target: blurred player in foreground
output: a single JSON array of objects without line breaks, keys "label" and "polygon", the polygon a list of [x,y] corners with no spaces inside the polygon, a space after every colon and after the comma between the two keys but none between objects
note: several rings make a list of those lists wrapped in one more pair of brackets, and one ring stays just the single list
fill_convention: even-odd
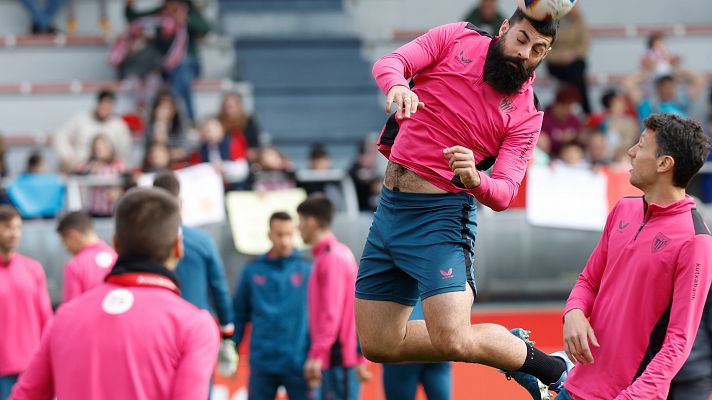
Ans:
[{"label": "blurred player in foreground", "polygon": [[219,329],[208,312],[197,308],[180,297],[180,291],[174,270],[184,251],[180,231],[181,220],[179,202],[163,189],[132,189],[117,203],[114,244],[119,257],[104,285],[61,307],[46,329],[39,350],[34,356],[27,370],[23,373],[10,398],[16,400],[85,399],[188,400],[207,399],[210,378],[216,362],[219,342]]}]

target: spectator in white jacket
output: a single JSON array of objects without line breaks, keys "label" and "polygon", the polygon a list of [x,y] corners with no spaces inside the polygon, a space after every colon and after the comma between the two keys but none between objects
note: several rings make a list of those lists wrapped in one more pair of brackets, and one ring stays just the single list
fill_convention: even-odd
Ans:
[{"label": "spectator in white jacket", "polygon": [[129,128],[122,118],[114,114],[116,97],[113,91],[104,90],[99,92],[95,109],[77,114],[64,124],[56,133],[53,139],[54,146],[59,156],[61,170],[66,173],[75,170],[80,165],[87,162],[90,154],[92,141],[97,134],[104,134],[112,143],[117,155],[126,165],[130,165],[131,138]]}]

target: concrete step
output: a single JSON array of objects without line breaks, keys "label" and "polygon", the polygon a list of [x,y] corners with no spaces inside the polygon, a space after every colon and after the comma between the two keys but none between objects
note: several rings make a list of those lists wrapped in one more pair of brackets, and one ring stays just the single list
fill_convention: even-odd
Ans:
[{"label": "concrete step", "polygon": [[[47,82],[78,79],[85,80],[110,80],[116,77],[115,69],[108,63],[108,56],[111,40],[100,35],[59,35],[42,37],[33,36],[5,37],[0,41],[0,64],[4,66],[0,79],[0,83],[9,83],[26,81],[37,82]],[[209,36],[200,48],[200,55],[202,63],[202,78],[213,79],[232,78],[234,73],[235,51],[229,39],[217,36]],[[53,68],[46,68],[49,64]]]}]

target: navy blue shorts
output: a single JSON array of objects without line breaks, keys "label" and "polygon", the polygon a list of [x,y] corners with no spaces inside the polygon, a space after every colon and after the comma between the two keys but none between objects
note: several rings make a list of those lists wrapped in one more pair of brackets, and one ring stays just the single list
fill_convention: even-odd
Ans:
[{"label": "navy blue shorts", "polygon": [[360,299],[398,302],[405,305],[414,306],[419,298],[423,299],[442,293],[466,290],[467,283],[476,295],[473,260],[476,229],[475,199],[466,193],[429,194],[396,192],[383,187],[379,204],[375,213],[361,260],[356,285],[356,297]]}]

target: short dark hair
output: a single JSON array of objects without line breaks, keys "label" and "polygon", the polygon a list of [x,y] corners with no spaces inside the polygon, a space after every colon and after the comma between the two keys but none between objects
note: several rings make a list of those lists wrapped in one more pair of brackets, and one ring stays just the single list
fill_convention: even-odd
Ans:
[{"label": "short dark hair", "polygon": [[12,206],[8,205],[0,205],[0,223],[6,223],[16,218],[21,218],[21,216],[17,209]]},{"label": "short dark hair", "polygon": [[269,225],[271,228],[273,222],[276,221],[291,221],[292,217],[287,213],[283,211],[277,211],[279,212],[274,212],[270,217],[269,221]]},{"label": "short dark hair", "polygon": [[312,160],[324,158],[329,158],[329,155],[325,148],[322,144],[314,144],[311,149],[310,154],[310,160]]},{"label": "short dark hair", "polygon": [[674,76],[672,75],[667,74],[661,76],[656,79],[655,80],[655,84],[656,88],[660,87],[663,84],[667,82],[675,82],[676,80]]},{"label": "short dark hair", "polygon": [[607,89],[603,94],[601,98],[601,103],[603,107],[607,110],[611,107],[613,101],[618,94],[616,90],[614,89]]},{"label": "short dark hair", "polygon": [[674,159],[673,175],[673,183],[676,187],[685,188],[694,175],[700,170],[706,160],[711,147],[710,142],[701,125],[694,120],[667,113],[658,113],[647,117],[644,121],[644,126],[655,133],[657,148],[657,156],[668,155]]},{"label": "short dark hair", "polygon": [[37,168],[44,162],[44,158],[40,152],[38,151],[34,151],[36,152],[31,153],[27,160],[27,165],[26,167],[27,171],[31,171]]},{"label": "short dark hair", "polygon": [[116,208],[115,221],[115,234],[118,252],[120,256],[142,258],[162,263],[169,259],[173,247],[178,235],[181,223],[180,210],[178,200],[166,191],[154,188],[135,188],[128,191],[119,201]]},{"label": "short dark hair", "polygon": [[534,28],[537,32],[545,36],[552,38],[551,45],[556,41],[559,25],[559,20],[537,20],[527,17],[518,7],[513,14],[509,19],[510,26],[518,22],[526,19]]},{"label": "short dark hair", "polygon": [[77,211],[69,212],[60,219],[56,229],[59,234],[62,235],[66,233],[71,229],[76,230],[84,234],[90,233],[94,230],[92,217],[87,212],[79,210],[81,211]]},{"label": "short dark hair", "polygon": [[164,189],[175,197],[179,197],[180,193],[180,183],[177,177],[173,171],[164,171],[157,174],[154,179],[153,187]]},{"label": "short dark hair", "polygon": [[654,32],[648,37],[647,42],[647,47],[648,49],[652,49],[655,42],[661,40],[665,38],[665,34],[663,32],[657,31],[659,32]]},{"label": "short dark hair", "polygon": [[297,209],[298,214],[307,217],[312,217],[316,219],[318,224],[321,228],[329,228],[331,225],[335,211],[333,203],[324,195],[320,193],[315,194],[310,196],[300,204]]},{"label": "short dark hair", "polygon": [[103,89],[98,92],[97,97],[97,103],[101,102],[105,100],[110,100],[114,101],[116,100],[116,96],[115,92],[109,89]]}]

